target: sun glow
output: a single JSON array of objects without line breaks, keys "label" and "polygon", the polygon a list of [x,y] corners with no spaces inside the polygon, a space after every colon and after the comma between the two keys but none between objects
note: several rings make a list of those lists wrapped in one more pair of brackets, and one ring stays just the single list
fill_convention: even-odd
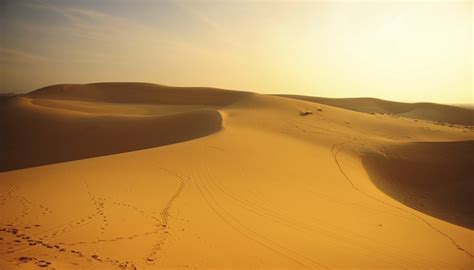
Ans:
[{"label": "sun glow", "polygon": [[472,103],[472,3],[468,2],[301,2],[255,3],[249,2],[217,3],[190,2],[162,3],[137,2],[133,7],[119,1],[113,7],[104,4],[88,5],[18,1],[7,1],[3,21],[6,39],[0,50],[1,63],[5,66],[0,85],[3,91],[29,91],[46,85],[65,82],[78,83],[105,81],[140,81],[182,86],[209,86],[272,93],[284,93],[336,97],[370,96],[401,101],[432,101],[446,103]]}]

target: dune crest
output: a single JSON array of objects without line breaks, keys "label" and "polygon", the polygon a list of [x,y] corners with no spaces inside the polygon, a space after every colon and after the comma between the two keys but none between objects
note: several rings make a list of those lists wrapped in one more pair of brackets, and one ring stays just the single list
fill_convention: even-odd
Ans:
[{"label": "dune crest", "polygon": [[175,87],[146,83],[111,82],[113,83],[72,84],[65,84],[49,86],[39,89],[27,94],[28,97],[36,99],[49,99],[70,100],[98,102],[140,104],[160,104],[183,105],[203,105],[224,106],[230,104],[251,93],[246,92],[200,87]]},{"label": "dune crest", "polygon": [[370,113],[389,114],[416,119],[438,122],[443,122],[448,124],[467,125],[474,126],[474,109],[470,108],[431,103],[407,103],[390,101],[373,98],[328,98],[293,95],[277,95],[284,97],[308,101],[337,107],[360,112]]}]

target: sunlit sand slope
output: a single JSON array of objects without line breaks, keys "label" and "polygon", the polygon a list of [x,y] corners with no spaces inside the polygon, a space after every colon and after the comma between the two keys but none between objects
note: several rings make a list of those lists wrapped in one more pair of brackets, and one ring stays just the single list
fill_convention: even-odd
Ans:
[{"label": "sunlit sand slope", "polygon": [[280,96],[291,98],[324,104],[342,108],[355,111],[370,113],[389,114],[411,118],[427,120],[437,122],[442,122],[443,124],[474,125],[474,109],[462,107],[438,104],[430,103],[406,103],[389,101],[373,98],[328,98],[304,96],[292,95],[282,95]]},{"label": "sunlit sand slope", "polygon": [[[161,119],[137,129],[134,139],[126,138],[133,133],[103,131],[106,137],[90,136],[78,147],[73,145],[85,134],[73,132],[73,126],[93,122],[109,130],[109,118],[127,119],[128,126],[134,120],[143,124],[144,118],[162,118],[191,125],[195,121],[182,121],[181,116],[190,114],[201,122],[189,130],[205,130],[202,134],[163,146],[121,153],[115,148],[114,154],[16,170],[0,172],[0,265],[5,269],[25,269],[41,266],[59,269],[183,269],[187,268],[244,269],[319,269],[349,268],[356,269],[471,269],[474,265],[473,231],[468,226],[472,216],[467,195],[473,187],[464,177],[472,177],[471,163],[467,161],[474,133],[470,127],[438,125],[430,122],[386,115],[361,113],[316,103],[251,93],[205,90],[204,95],[212,96],[212,101],[193,102],[200,90],[176,92],[174,101],[160,101],[161,85],[150,91],[152,103],[141,97],[128,102],[128,94],[111,93],[115,88],[109,84],[103,89],[93,90],[94,96],[81,89],[63,99],[58,92],[36,94],[18,98],[4,108],[21,115],[24,128],[11,129],[9,138],[19,144],[26,143],[28,137],[13,133],[27,132],[30,125],[53,127],[63,140],[71,142],[71,152],[100,150],[110,141],[111,145],[130,145],[132,140],[153,142],[153,136],[144,134],[155,125],[160,129]],[[29,145],[44,152],[44,159],[49,158],[46,150],[64,147],[64,142],[51,140],[46,148]],[[394,173],[393,179],[386,175],[388,171],[398,172],[398,168],[405,169],[408,182],[398,182],[404,175]],[[134,84],[117,86],[125,93],[133,93]],[[430,176],[439,175],[437,180],[427,179],[434,187],[420,180],[418,176]],[[412,200],[433,193],[434,198],[422,199],[423,208]],[[416,172],[405,165],[419,162],[422,172]],[[445,203],[458,195],[462,198],[449,207]],[[184,131],[168,127],[177,135]],[[428,158],[441,152],[445,157]],[[122,130],[131,127],[117,124]],[[8,116],[1,123],[12,121]],[[439,213],[452,213],[453,217]]]}]

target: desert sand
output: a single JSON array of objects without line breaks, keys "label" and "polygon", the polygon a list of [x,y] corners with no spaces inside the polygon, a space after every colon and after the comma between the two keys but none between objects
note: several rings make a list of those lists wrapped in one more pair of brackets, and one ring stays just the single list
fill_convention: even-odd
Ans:
[{"label": "desert sand", "polygon": [[330,99],[271,95],[206,88],[184,88],[138,83],[101,83],[97,84],[49,86],[21,96],[2,98],[0,104],[0,269],[193,269],[472,269],[474,265],[473,161],[474,145],[473,110],[428,103],[411,104],[369,99]]}]

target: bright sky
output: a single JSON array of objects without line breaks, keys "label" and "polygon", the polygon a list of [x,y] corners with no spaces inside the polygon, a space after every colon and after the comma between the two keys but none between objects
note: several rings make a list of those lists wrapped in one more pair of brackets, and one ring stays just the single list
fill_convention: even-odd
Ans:
[{"label": "bright sky", "polygon": [[472,2],[388,1],[355,2],[351,1],[275,2],[222,1],[218,2],[186,1],[132,1],[116,0],[94,1],[44,1],[0,0],[1,41],[0,46],[0,92],[23,92],[58,83],[81,83],[111,81],[137,81],[179,86],[205,86],[254,91],[264,93],[282,93],[334,97],[352,97],[367,96],[400,101],[428,101],[444,103],[473,103],[473,18],[474,6]]}]

